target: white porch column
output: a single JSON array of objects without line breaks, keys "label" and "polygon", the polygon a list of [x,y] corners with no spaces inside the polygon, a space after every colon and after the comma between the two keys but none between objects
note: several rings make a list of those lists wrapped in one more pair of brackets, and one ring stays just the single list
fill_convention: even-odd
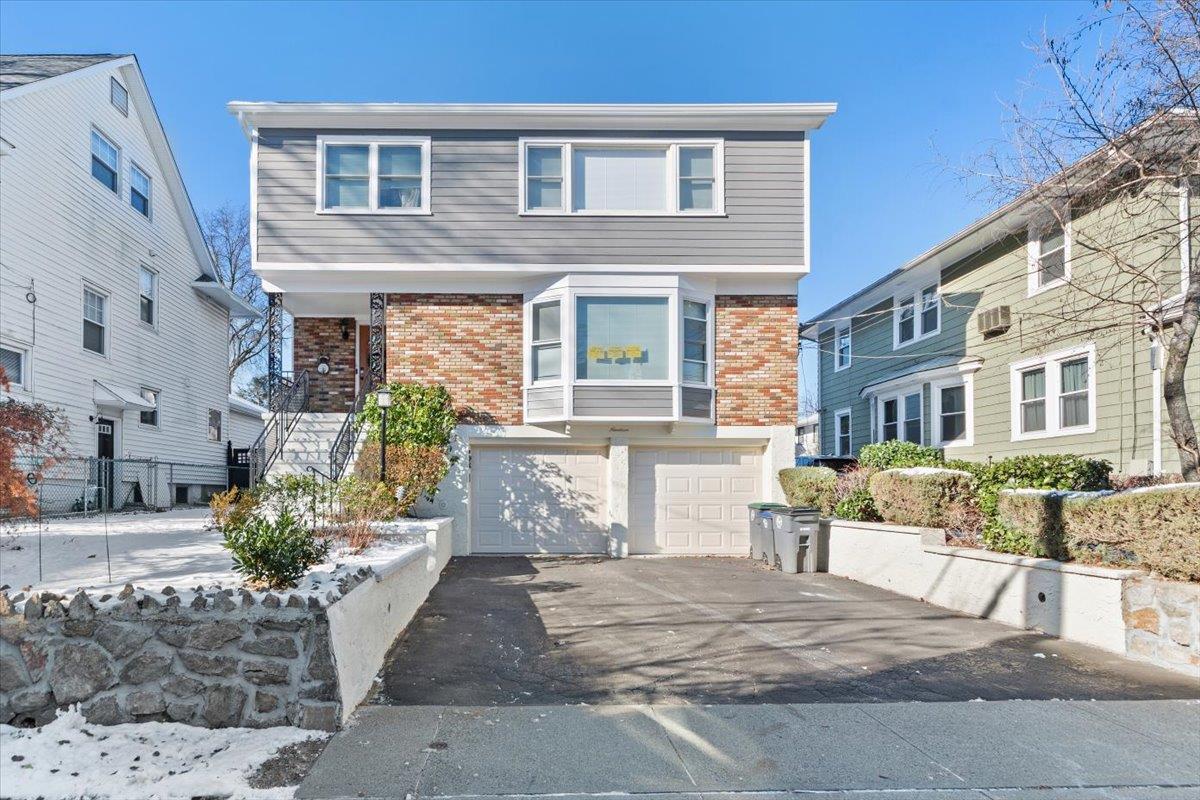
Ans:
[{"label": "white porch column", "polygon": [[613,437],[610,441],[608,464],[608,482],[607,491],[609,515],[609,555],[615,558],[622,558],[629,555],[628,527],[629,522],[630,474],[629,451],[628,439],[624,437]]}]

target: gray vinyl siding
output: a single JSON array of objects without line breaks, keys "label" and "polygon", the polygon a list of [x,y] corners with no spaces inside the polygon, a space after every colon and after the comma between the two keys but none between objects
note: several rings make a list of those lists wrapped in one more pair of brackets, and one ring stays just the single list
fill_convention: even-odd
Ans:
[{"label": "gray vinyl siding", "polygon": [[[725,217],[575,217],[519,216],[518,211],[518,131],[386,131],[378,135],[431,135],[431,215],[325,215],[316,213],[316,130],[267,129],[259,132],[257,166],[257,255],[259,262],[342,263],[441,263],[457,260],[474,263],[495,263],[802,264],[804,247],[804,133],[680,132],[662,138],[723,138],[725,142]],[[536,132],[536,136],[649,138],[641,132]]]},{"label": "gray vinyl siding", "polygon": [[708,389],[684,386],[681,390],[681,412],[683,417],[710,418],[712,411],[712,391]]},{"label": "gray vinyl siding", "polygon": [[655,387],[621,386],[577,386],[573,390],[573,414],[578,417],[592,416],[601,417],[671,417],[673,413],[673,388],[668,386]]},{"label": "gray vinyl siding", "polygon": [[[1098,331],[1038,328],[1039,313],[1066,303],[1071,287],[1061,287],[1027,298],[1027,247],[1024,235],[1013,235],[941,271],[943,303],[940,334],[899,350],[892,350],[892,313],[869,316],[871,312],[890,310],[890,300],[868,310],[852,324],[852,361],[850,369],[834,371],[832,330],[823,332],[819,340],[822,452],[834,452],[834,414],[842,408],[852,407],[853,452],[872,441],[870,402],[859,397],[862,389],[896,371],[942,355],[981,357],[984,365],[974,373],[973,445],[948,448],[946,456],[978,461],[1025,453],[1072,454],[1109,459],[1120,473],[1143,474],[1149,470],[1153,451],[1152,397],[1149,340],[1134,323],[1128,307],[1115,307],[1111,313],[1130,315],[1130,324]],[[1011,431],[1011,363],[1090,343],[1095,343],[1096,431],[1013,442]],[[999,305],[1011,306],[1014,322],[1008,331],[985,339],[977,330],[977,312]],[[1200,418],[1200,359],[1194,346],[1188,369],[1189,400],[1194,418]],[[1163,471],[1178,471],[1178,460],[1163,408]],[[933,442],[930,383],[923,383],[924,442]],[[1095,224],[1091,214],[1075,221],[1075,226]],[[1148,258],[1161,243],[1146,242]],[[1090,265],[1073,260],[1073,270],[1088,269]]]},{"label": "gray vinyl siding", "polygon": [[564,394],[562,386],[532,387],[526,392],[526,416],[533,418],[546,418],[561,417],[564,410]]}]

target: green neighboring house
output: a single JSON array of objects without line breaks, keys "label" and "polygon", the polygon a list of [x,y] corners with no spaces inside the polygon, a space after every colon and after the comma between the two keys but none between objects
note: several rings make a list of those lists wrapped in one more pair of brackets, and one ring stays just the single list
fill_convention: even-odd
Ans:
[{"label": "green neighboring house", "polygon": [[[1050,216],[1029,200],[1014,201],[801,325],[801,338],[819,351],[820,449],[827,455],[856,455],[865,444],[898,439],[945,447],[947,456],[979,461],[1024,453],[1076,454],[1109,459],[1116,471],[1128,474],[1178,472],[1179,463],[1162,398],[1162,352],[1128,306],[1098,307],[1066,323],[1064,309],[1089,306],[1081,286],[1101,286],[1107,278],[1091,244],[1086,258],[1078,254],[1081,233],[1090,244],[1108,235],[1136,241],[1168,304],[1180,309],[1189,260],[1198,246],[1194,221],[1200,197],[1196,187],[1170,185],[1140,214],[1104,206]],[[1189,408],[1200,425],[1200,357],[1194,345],[1186,376]]]}]

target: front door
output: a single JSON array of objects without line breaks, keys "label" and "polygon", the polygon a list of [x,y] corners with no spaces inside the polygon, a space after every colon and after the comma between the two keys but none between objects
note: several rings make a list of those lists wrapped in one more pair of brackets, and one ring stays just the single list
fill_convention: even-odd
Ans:
[{"label": "front door", "polygon": [[110,510],[113,506],[113,495],[114,485],[113,462],[115,451],[115,424],[113,420],[101,417],[97,419],[96,425],[97,433],[97,464],[96,485],[98,489],[94,504]]}]

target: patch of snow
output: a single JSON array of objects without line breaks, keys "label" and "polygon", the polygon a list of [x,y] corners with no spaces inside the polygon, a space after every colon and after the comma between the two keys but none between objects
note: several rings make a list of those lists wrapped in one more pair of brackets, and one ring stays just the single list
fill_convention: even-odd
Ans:
[{"label": "patch of snow", "polygon": [[1185,489],[1200,489],[1200,482],[1182,482],[1180,483],[1166,484],[1154,486],[1149,486],[1132,489],[1121,494],[1138,494]]},{"label": "patch of snow", "polygon": [[960,470],[936,467],[911,467],[909,468],[894,468],[885,471],[910,476],[918,476],[938,474],[951,474],[971,477],[970,473]]},{"label": "patch of snow", "polygon": [[77,707],[73,707],[42,728],[22,729],[0,724],[0,780],[5,798],[60,798],[77,797],[121,799],[134,796],[148,798],[234,797],[249,800],[272,800],[293,797],[295,786],[253,790],[248,784],[249,775],[281,747],[316,738],[327,738],[330,734],[291,727],[206,729],[177,723],[155,722],[101,726],[88,724]]},{"label": "patch of snow", "polygon": [[[229,552],[222,546],[223,536],[211,526],[206,509],[187,509],[161,513],[138,513],[53,521],[39,533],[36,527],[20,529],[0,547],[0,585],[8,585],[10,596],[30,584],[37,590],[70,595],[83,588],[99,606],[119,605],[117,594],[126,583],[164,603],[167,596],[160,591],[170,585],[186,606],[198,588],[242,587],[243,580],[234,570]],[[392,564],[412,557],[426,545],[382,537],[368,549],[357,554],[335,544],[326,562],[315,566],[294,588],[275,593],[285,596],[293,594],[326,602],[328,593],[337,591],[339,580],[365,567],[384,575]],[[113,577],[109,580],[106,565],[106,539]],[[114,595],[102,604],[98,597],[106,592]],[[42,577],[39,581],[39,546]]]},{"label": "patch of snow", "polygon": [[1000,490],[1000,494],[1007,494],[1029,496],[1052,496],[1067,499],[1082,499],[1102,497],[1114,494],[1112,490],[1081,491],[1075,490],[1044,489],[1023,487],[1021,488],[1004,488]]}]

